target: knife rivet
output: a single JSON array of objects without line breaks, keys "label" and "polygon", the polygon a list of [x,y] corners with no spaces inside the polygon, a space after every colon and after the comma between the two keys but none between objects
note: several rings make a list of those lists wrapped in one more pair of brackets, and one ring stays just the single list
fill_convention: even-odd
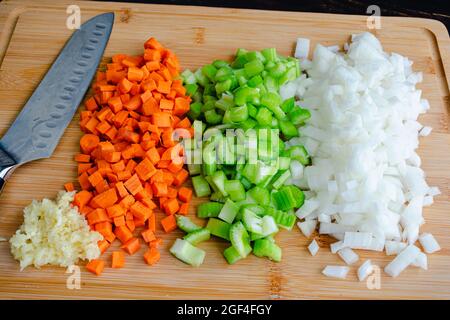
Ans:
[{"label": "knife rivet", "polygon": [[73,77],[68,80],[73,83],[77,83],[81,81],[81,79],[79,78]]},{"label": "knife rivet", "polygon": [[73,72],[78,75],[83,75],[84,73],[84,71],[80,69],[74,69]]},{"label": "knife rivet", "polygon": [[99,40],[94,38],[90,38],[89,41],[93,43],[98,43],[99,41]]},{"label": "knife rivet", "polygon": [[55,119],[59,119],[63,116],[61,114],[54,112],[55,113],[51,113],[50,116],[51,117]]},{"label": "knife rivet", "polygon": [[95,49],[95,47],[91,45],[87,45],[85,48],[90,51],[94,51]]},{"label": "knife rivet", "polygon": [[42,131],[38,134],[42,137],[45,138],[49,138],[51,137],[51,133],[47,131]]},{"label": "knife rivet", "polygon": [[61,109],[61,110],[66,108],[66,106],[62,104],[58,104],[54,106],[56,107],[54,108],[60,109]]},{"label": "knife rivet", "polygon": [[106,25],[101,23],[97,23],[96,26],[97,28],[104,29],[106,28]]},{"label": "knife rivet", "polygon": [[71,86],[67,86],[63,88],[65,89],[64,90],[71,92],[75,91],[75,87]]},{"label": "knife rivet", "polygon": [[90,54],[86,53],[82,53],[81,55],[83,58],[90,59],[92,56]]},{"label": "knife rivet", "polygon": [[102,36],[103,34],[101,31],[95,30],[94,29],[93,34],[97,36]]},{"label": "knife rivet", "polygon": [[46,126],[49,128],[54,128],[58,125],[56,123],[49,121],[47,123],[46,121]]},{"label": "knife rivet", "polygon": [[46,148],[47,146],[47,144],[42,142],[38,143],[36,146],[39,148]]},{"label": "knife rivet", "polygon": [[70,100],[71,98],[71,96],[69,95],[63,95],[62,94],[61,99],[66,100]]},{"label": "knife rivet", "polygon": [[79,61],[77,64],[80,66],[84,67],[88,65],[87,64],[85,61]]}]

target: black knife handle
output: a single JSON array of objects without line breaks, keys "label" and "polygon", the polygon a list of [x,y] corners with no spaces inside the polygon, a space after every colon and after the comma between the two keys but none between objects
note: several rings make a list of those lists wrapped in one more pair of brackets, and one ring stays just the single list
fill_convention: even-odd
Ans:
[{"label": "black knife handle", "polygon": [[5,185],[8,178],[12,173],[17,166],[16,162],[0,147],[0,195]]}]

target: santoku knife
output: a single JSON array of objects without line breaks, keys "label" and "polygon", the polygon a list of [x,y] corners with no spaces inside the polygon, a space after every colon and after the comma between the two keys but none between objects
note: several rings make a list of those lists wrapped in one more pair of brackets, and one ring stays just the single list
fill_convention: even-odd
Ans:
[{"label": "santoku knife", "polygon": [[35,160],[50,157],[84,96],[95,73],[101,59],[110,36],[114,20],[114,13],[106,13],[94,17],[83,24],[72,35],[55,61],[7,132],[0,140],[0,194],[7,179],[16,168],[25,163]]}]

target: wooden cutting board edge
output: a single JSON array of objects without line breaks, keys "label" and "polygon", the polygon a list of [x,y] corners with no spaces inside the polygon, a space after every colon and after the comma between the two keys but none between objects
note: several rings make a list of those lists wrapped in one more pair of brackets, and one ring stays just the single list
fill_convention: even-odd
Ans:
[{"label": "wooden cutting board edge", "polygon": [[[413,27],[418,28],[418,26],[433,35],[434,43],[433,51],[441,56],[435,58],[440,61],[441,70],[438,72],[440,83],[444,88],[446,103],[446,114],[448,120],[449,112],[449,101],[450,49],[450,42],[446,28],[439,22],[434,20],[415,18],[384,17],[382,23],[400,25],[406,29]],[[99,3],[87,2],[72,2],[63,1],[51,2],[46,0],[40,1],[38,5],[28,0],[22,1],[16,0],[8,1],[0,2],[0,29],[2,33],[0,37],[0,71],[1,69],[1,62],[8,48],[10,39],[14,31],[16,23],[21,14],[29,10],[38,10],[42,8],[55,10],[55,6],[64,10],[66,4],[78,4],[82,7],[98,13],[108,11],[97,7]],[[135,10],[136,13],[141,10],[148,9],[150,5],[153,11],[168,13],[168,15],[175,6],[137,4],[107,3],[101,2],[101,7],[110,9],[115,11],[119,20],[125,10]],[[285,12],[276,12],[284,18],[290,19],[302,17],[313,17],[323,19],[329,18],[350,20],[355,21],[360,21],[367,18],[366,16],[357,16],[335,15],[311,13]],[[231,15],[237,12],[244,12],[254,11],[265,14],[272,14],[273,12],[269,11],[238,9],[212,8],[206,8],[202,7],[202,10],[206,10],[208,14],[212,14],[218,18]],[[198,7],[184,6],[176,6],[177,10],[185,10],[186,13],[195,13]],[[448,125],[445,130],[448,132]]]},{"label": "wooden cutting board edge", "polygon": [[[441,62],[446,80],[446,85],[447,95],[449,94],[450,76],[450,40],[448,31],[443,23],[437,20],[411,17],[382,17],[382,23],[395,23],[408,28],[412,25],[419,25],[432,34],[436,46],[441,58]],[[42,0],[37,4],[32,0],[5,0],[0,3],[0,66],[7,49],[17,21],[21,13],[31,9],[36,10],[44,8],[55,8],[55,1]],[[303,12],[274,11],[264,10],[246,9],[224,8],[175,5],[176,9],[194,13],[196,9],[200,8],[204,11],[219,15],[231,15],[235,13],[244,11],[249,13],[254,12],[268,14],[280,14],[287,17],[297,18],[301,16],[315,17],[319,19],[326,19],[331,16],[335,19],[350,20],[354,20],[367,19],[368,16],[358,15],[331,14]],[[102,12],[113,10],[116,14],[122,12],[122,13],[130,8],[134,10],[142,10],[151,6],[156,10],[169,12],[175,6],[152,4],[105,2],[101,3],[102,7],[108,8],[108,10],[98,9],[98,2],[92,1],[76,1],[56,0],[58,6],[62,8],[72,4],[76,4],[83,8],[93,9]]]}]

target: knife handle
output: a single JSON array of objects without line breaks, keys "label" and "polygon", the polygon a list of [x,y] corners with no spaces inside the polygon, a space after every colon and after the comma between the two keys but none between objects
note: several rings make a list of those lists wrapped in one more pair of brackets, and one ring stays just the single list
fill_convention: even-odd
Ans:
[{"label": "knife handle", "polygon": [[0,148],[0,195],[6,183],[6,181],[15,169],[17,166],[14,160],[4,151]]}]

